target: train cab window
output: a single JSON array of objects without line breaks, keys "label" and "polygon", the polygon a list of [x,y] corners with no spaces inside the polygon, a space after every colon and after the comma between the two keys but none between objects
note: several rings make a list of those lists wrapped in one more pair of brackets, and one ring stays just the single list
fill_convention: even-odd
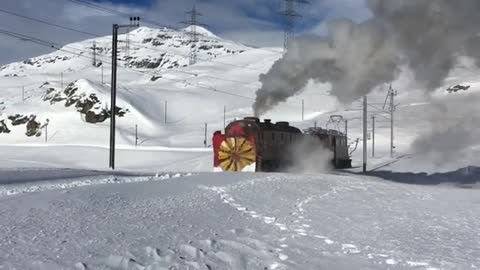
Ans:
[{"label": "train cab window", "polygon": [[280,138],[283,143],[284,138],[284,134],[282,132],[281,134],[281,138]]}]

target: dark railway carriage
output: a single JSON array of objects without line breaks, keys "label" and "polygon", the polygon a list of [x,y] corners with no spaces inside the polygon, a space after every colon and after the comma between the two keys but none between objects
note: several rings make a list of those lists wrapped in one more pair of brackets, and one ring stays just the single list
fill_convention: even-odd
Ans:
[{"label": "dark railway carriage", "polygon": [[346,137],[339,133],[322,134],[321,129],[309,129],[306,134],[296,127],[290,126],[288,122],[281,122],[273,123],[267,119],[262,122],[257,118],[253,117],[247,117],[242,120],[235,121],[229,124],[225,129],[225,135],[219,131],[215,132],[213,137],[214,159],[214,166],[216,170],[223,171],[283,171],[296,164],[295,156],[293,152],[297,147],[296,146],[305,142],[308,136],[309,143],[313,143],[309,149],[322,145],[326,151],[331,151],[334,153],[332,162],[335,167],[348,167],[350,163],[349,161]]}]

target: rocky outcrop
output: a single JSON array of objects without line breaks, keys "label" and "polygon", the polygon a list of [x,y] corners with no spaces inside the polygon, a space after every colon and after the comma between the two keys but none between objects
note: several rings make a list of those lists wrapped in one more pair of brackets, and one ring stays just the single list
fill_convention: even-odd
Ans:
[{"label": "rocky outcrop", "polygon": [[9,128],[8,130],[7,124],[6,126],[5,120],[0,120],[0,134],[5,133],[7,134],[11,132]]},{"label": "rocky outcrop", "polygon": [[32,136],[38,137],[42,135],[41,128],[44,126],[41,126],[40,122],[38,122],[36,121],[36,117],[35,115],[31,115],[28,120],[26,127],[26,129],[27,129],[25,134],[29,137],[33,137]]},{"label": "rocky outcrop", "polygon": [[42,96],[42,100],[45,101],[49,101],[51,105],[61,101],[65,100],[65,99],[61,94],[60,92],[57,92],[55,88],[50,88],[48,89],[47,89],[45,94]]},{"label": "rocky outcrop", "polygon": [[29,120],[29,118],[30,117],[18,114],[16,114],[14,115],[8,116],[8,118],[13,126],[21,125],[27,123]]},{"label": "rocky outcrop", "polygon": [[[65,107],[69,107],[74,106],[77,111],[84,116],[85,121],[89,123],[102,123],[110,117],[110,111],[104,107],[101,101],[94,92],[88,95],[84,92],[81,92],[75,82],[74,82],[67,85],[67,87],[63,91],[59,91],[52,88],[47,89],[45,94],[42,99],[53,104],[62,101]],[[124,117],[128,110],[116,106],[115,114],[120,117]]]},{"label": "rocky outcrop", "polygon": [[153,75],[150,80],[153,82],[163,77],[158,75]]},{"label": "rocky outcrop", "polygon": [[[41,136],[43,127],[44,128],[49,122],[48,118],[42,125],[37,119],[36,115],[32,115],[28,116],[27,115],[15,114],[16,115],[11,115],[7,117],[10,122],[12,126],[16,126],[25,125],[26,129],[25,135],[29,137],[37,137]],[[10,128],[9,128],[5,119],[0,120],[0,134],[7,134],[11,132]]]}]

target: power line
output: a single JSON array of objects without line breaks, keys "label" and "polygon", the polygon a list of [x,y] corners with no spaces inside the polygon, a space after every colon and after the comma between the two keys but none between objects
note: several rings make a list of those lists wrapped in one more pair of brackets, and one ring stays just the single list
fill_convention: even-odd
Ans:
[{"label": "power line", "polygon": [[[85,57],[91,60],[91,58],[80,53],[73,52],[57,46],[52,42],[47,41],[28,36],[0,29],[0,34],[2,34],[20,39],[20,40],[29,41],[40,45],[69,53],[76,55],[80,57]],[[248,99],[255,100],[255,98],[241,95],[217,89],[213,87],[200,84],[201,83],[193,83],[186,80],[168,78],[162,77],[162,79],[177,82],[184,83],[201,88],[207,90],[224,94]],[[123,67],[119,66],[122,68],[146,75],[153,75],[147,72],[127,67]],[[112,64],[106,61],[103,63]]]},{"label": "power line", "polygon": [[[51,26],[57,27],[63,29],[88,35],[95,37],[99,37],[101,36],[95,34],[72,28],[59,25],[35,18],[18,14],[0,9],[0,12],[2,12],[15,16],[29,20],[42,23]],[[229,81],[239,83],[248,84],[257,83],[255,82],[244,82],[235,80],[231,80],[222,78],[218,78],[213,76],[207,75],[207,77],[225,81]],[[132,42],[132,43],[136,43],[138,47],[143,48],[150,50],[157,51],[164,53],[169,53],[166,51],[160,50],[153,48],[145,46],[143,46],[136,42]],[[172,70],[172,71],[181,73],[190,74],[195,76],[199,75],[198,74],[190,72],[178,70]],[[227,64],[225,63],[216,61],[218,62],[216,63]],[[95,57],[95,50],[97,49],[93,49],[94,51],[94,59]],[[60,45],[59,43],[55,43],[61,46],[65,46],[64,45]],[[237,67],[245,68],[246,67],[240,66]],[[95,59],[93,61],[95,64]],[[208,61],[210,60],[205,60]]]},{"label": "power line", "polygon": [[294,38],[295,24],[295,20],[302,17],[302,15],[298,14],[295,9],[295,4],[309,4],[309,2],[305,0],[283,0],[285,3],[285,9],[281,14],[285,17],[286,21],[285,23],[284,38],[284,51],[285,53],[288,49],[290,45],[290,41]]},{"label": "power line", "polygon": [[[22,15],[8,11],[4,10],[0,10],[2,12],[15,16],[28,20],[38,22],[47,25],[60,28],[62,29],[71,31],[87,35],[94,37],[103,37],[96,34],[73,28],[64,26],[46,21],[41,19],[35,18],[28,16]],[[210,62],[228,66],[244,68],[256,71],[264,72],[262,70],[248,67],[224,62],[211,59],[207,58],[199,58],[197,55],[197,59],[199,59],[206,62]],[[164,53],[170,53],[170,52],[146,46],[138,42],[130,41],[128,43],[134,44],[138,47],[153,51]],[[190,54],[175,54],[178,56],[185,58],[190,58]],[[74,2],[78,0],[67,0]],[[201,34],[197,32],[197,35],[203,35]],[[172,29],[175,30],[177,29]]]},{"label": "power line", "polygon": [[68,27],[53,23],[39,19],[26,16],[6,10],[0,9],[0,12],[4,13],[18,17],[28,20],[33,21],[52,26],[60,28],[66,30],[72,31],[86,35],[97,37],[101,37],[99,35],[81,30]]},{"label": "power line", "polygon": [[191,11],[186,12],[184,13],[191,16],[190,20],[189,20],[182,22],[184,24],[191,28],[190,29],[189,33],[191,38],[189,64],[192,65],[196,63],[197,61],[197,51],[198,35],[199,35],[196,30],[197,26],[208,26],[205,24],[200,23],[196,20],[198,16],[204,16],[196,10],[196,6],[194,4],[193,7]]},{"label": "power line", "polygon": [[[92,58],[84,54],[89,52],[81,50],[82,49],[72,48],[81,52],[79,53],[75,52],[65,49],[66,46],[61,47],[62,45],[58,43],[53,42],[44,40],[10,31],[0,29],[0,34],[2,34],[16,38],[24,41],[28,41],[45,47],[52,48],[57,50],[66,52],[77,56],[86,58],[90,59]],[[198,83],[193,83],[188,81],[184,79],[177,79],[162,77],[161,79],[175,82],[180,83],[185,83],[188,85],[195,86],[201,89],[209,91],[242,98],[251,100],[255,100],[257,98],[238,94],[218,89],[215,87]],[[126,67],[120,66],[120,68],[131,71],[141,74],[150,76],[154,74],[144,71],[135,69],[130,67]],[[285,106],[295,108],[299,107],[285,104]],[[102,61],[102,63],[109,64],[111,65],[111,62],[106,61]]]}]

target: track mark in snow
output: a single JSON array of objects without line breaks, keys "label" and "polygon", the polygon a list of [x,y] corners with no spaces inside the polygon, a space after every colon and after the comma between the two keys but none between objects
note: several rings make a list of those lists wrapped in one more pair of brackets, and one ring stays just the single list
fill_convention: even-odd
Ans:
[{"label": "track mark in snow", "polygon": [[342,251],[343,249],[344,253],[349,254],[356,254],[360,253],[360,250],[357,248],[358,247],[352,244],[342,244]]},{"label": "track mark in snow", "polygon": [[288,256],[284,254],[280,253],[278,256],[280,260],[284,261],[288,259]]},{"label": "track mark in snow", "polygon": [[[176,178],[184,177],[193,175],[191,173],[181,174],[180,173],[172,174],[167,173],[162,175],[157,175],[153,177],[123,177],[111,176],[102,178],[77,180],[67,182],[59,183],[50,183],[46,182],[42,183],[38,183],[34,185],[30,184],[20,184],[16,185],[0,186],[0,197],[5,196],[9,196],[27,193],[47,191],[58,190],[62,190],[88,186],[95,185],[115,184],[132,183],[146,182],[153,181],[161,181]],[[88,177],[91,178],[96,178],[94,177]]]},{"label": "track mark in snow", "polygon": [[79,262],[75,264],[75,269],[80,270],[85,270],[89,269],[85,263]]},{"label": "track mark in snow", "polygon": [[423,262],[409,261],[405,262],[407,263],[407,265],[414,267],[420,267],[424,266],[425,267],[429,266],[429,263]]},{"label": "track mark in snow", "polygon": [[325,239],[324,242],[329,245],[335,244],[333,243],[335,242],[329,239]]},{"label": "track mark in snow", "polygon": [[274,217],[269,217],[265,216],[264,218],[263,216],[264,221],[266,224],[270,224],[276,221],[276,218]]},{"label": "track mark in snow", "polygon": [[386,264],[390,265],[394,265],[398,263],[396,260],[392,259],[388,259],[384,262],[386,262]]}]

